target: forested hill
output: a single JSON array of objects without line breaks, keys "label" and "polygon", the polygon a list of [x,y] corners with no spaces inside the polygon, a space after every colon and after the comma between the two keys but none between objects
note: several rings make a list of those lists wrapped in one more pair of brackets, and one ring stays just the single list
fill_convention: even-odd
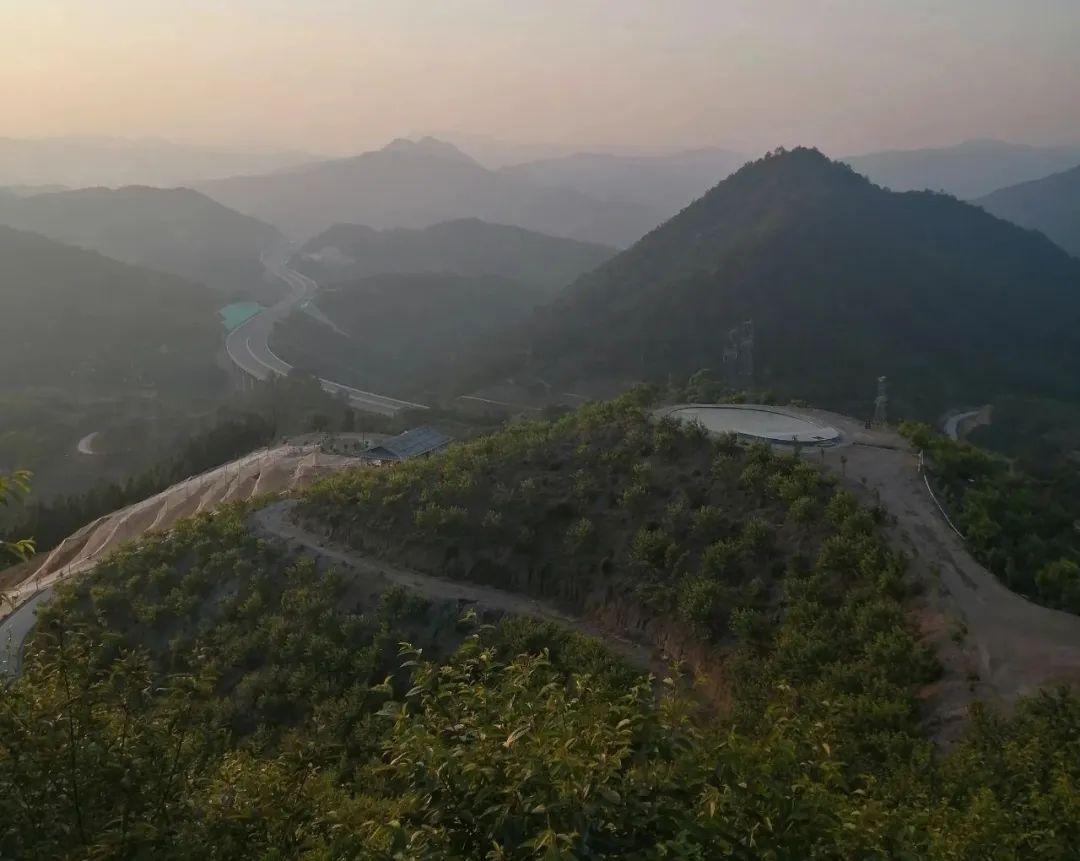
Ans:
[{"label": "forested hill", "polygon": [[534,308],[550,299],[551,289],[494,276],[423,273],[378,275],[335,284],[320,291],[315,301],[317,309],[334,322],[333,330],[305,311],[295,312],[275,326],[271,348],[294,367],[366,390],[374,390],[423,399],[432,396],[431,383],[440,381],[448,368],[466,360],[476,344],[484,342],[528,319]]},{"label": "forested hill", "polygon": [[[326,567],[259,530],[272,512],[227,505],[130,544],[83,577],[60,586],[32,636],[21,677],[0,692],[0,857],[13,858],[507,859],[1070,859],[1079,840],[1080,701],[1063,692],[1021,700],[1008,720],[979,708],[951,751],[935,753],[921,717],[939,668],[908,615],[914,582],[878,527],[883,511],[863,508],[810,462],[706,435],[697,427],[650,419],[642,389],[614,404],[591,404],[555,423],[528,422],[392,469],[362,469],[330,478],[308,493],[303,515],[338,540],[337,559],[351,546],[388,563]],[[534,619],[501,619],[487,607],[407,591],[377,573],[406,564],[437,575],[524,593],[522,606],[607,611],[610,622],[688,656],[651,683],[596,642]],[[710,708],[703,690],[726,694],[722,709]],[[413,586],[436,580],[408,570]]]},{"label": "forested hill", "polygon": [[214,294],[204,287],[173,276],[129,265],[41,237],[0,226],[0,368],[4,368],[0,388],[48,385],[70,389],[84,396],[94,392],[128,390],[146,385],[167,386],[191,393],[219,375],[213,360],[221,339]]},{"label": "forested hill", "polygon": [[948,196],[924,192],[894,193],[881,188],[812,148],[778,152],[748,165],[630,248],[567,289],[533,324],[531,371],[547,380],[662,378],[710,367],[720,374],[728,327],[753,318],[756,335],[754,383],[841,409],[864,412],[879,374],[892,379],[894,403],[910,414],[930,415],[954,403],[981,403],[1007,392],[1047,393],[1070,400],[1080,394],[1080,264],[1042,236],[1019,228]]},{"label": "forested hill", "polygon": [[614,255],[617,251],[609,246],[556,237],[518,227],[471,218],[448,221],[417,231],[403,228],[382,230],[355,224],[337,224],[308,241],[293,259],[293,264],[318,281],[348,281],[375,275],[433,273],[467,276],[497,276],[553,290],[564,286]]},{"label": "forested hill", "polygon": [[132,185],[121,189],[91,188],[23,197],[0,198],[0,223],[19,229],[37,232],[59,241],[100,252],[121,261],[168,272],[231,293],[242,291],[257,293],[264,289],[264,272],[259,255],[282,239],[276,228],[228,208],[195,191],[186,188],[164,189]]},{"label": "forested hill", "polygon": [[1040,231],[1075,256],[1080,257],[1080,165],[1072,169],[1036,180],[1001,189],[976,201],[989,212],[1026,227]]}]

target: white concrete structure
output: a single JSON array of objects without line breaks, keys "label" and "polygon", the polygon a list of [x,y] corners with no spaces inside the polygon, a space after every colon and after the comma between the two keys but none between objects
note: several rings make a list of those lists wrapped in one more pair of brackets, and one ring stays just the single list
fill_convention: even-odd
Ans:
[{"label": "white concrete structure", "polygon": [[764,441],[772,444],[814,446],[831,446],[840,442],[842,433],[834,427],[790,408],[747,404],[730,405],[722,404],[685,404],[664,408],[657,415],[672,417],[685,422],[697,421],[713,433],[734,433],[743,441]]}]

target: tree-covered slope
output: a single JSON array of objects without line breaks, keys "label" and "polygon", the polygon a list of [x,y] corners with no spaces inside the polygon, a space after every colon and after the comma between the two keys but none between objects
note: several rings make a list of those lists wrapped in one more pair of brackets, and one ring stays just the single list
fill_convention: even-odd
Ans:
[{"label": "tree-covered slope", "polygon": [[487,223],[478,219],[458,219],[418,230],[398,229],[377,230],[357,224],[338,224],[309,240],[292,260],[292,264],[320,282],[350,281],[375,275],[429,273],[468,276],[497,276],[553,290],[565,286],[582,274],[595,268],[617,252],[611,247],[556,237],[508,225]]},{"label": "tree-covered slope", "polygon": [[[826,534],[831,485],[812,465],[774,456],[765,448],[748,452],[729,440],[715,445],[702,433],[665,420],[654,427],[630,395],[621,403],[584,407],[557,423],[521,422],[504,432],[457,446],[437,459],[411,462],[393,471],[365,470],[330,478],[311,490],[301,517],[339,539],[379,555],[408,558],[414,566],[439,575],[476,581],[559,601],[574,612],[609,611],[639,616],[640,625],[678,617],[680,626],[697,626],[701,635],[723,641],[737,616],[749,627],[775,611],[776,585],[789,569],[816,555]],[[851,502],[840,496],[837,507]]]},{"label": "tree-covered slope", "polygon": [[755,323],[754,384],[861,414],[869,411],[876,377],[890,377],[894,404],[904,412],[929,415],[957,403],[982,403],[999,394],[1022,391],[1071,399],[1080,396],[1080,263],[1042,237],[992,217],[980,209],[936,193],[890,193],[811,149],[775,153],[742,169],[671,220],[563,292],[531,328],[531,359],[518,362],[546,380],[609,378],[663,379],[709,368],[721,376],[728,329],[749,318]]},{"label": "tree-covered slope", "polygon": [[260,256],[282,239],[274,227],[231,210],[198,193],[185,188],[167,189],[130,186],[118,189],[92,188],[37,195],[25,198],[0,198],[0,223],[23,230],[40,233],[61,242],[82,247],[122,261],[163,271],[230,293],[259,292],[266,290]]},{"label": "tree-covered slope", "polygon": [[274,351],[293,366],[367,390],[418,397],[431,384],[470,353],[475,344],[526,320],[533,310],[547,300],[551,291],[532,284],[489,275],[459,275],[443,273],[378,275],[342,283],[320,290],[314,301],[319,311],[334,324],[334,328],[300,310],[276,325],[271,343]]},{"label": "tree-covered slope", "polygon": [[[451,450],[446,456],[394,470],[358,472],[328,481],[310,495],[306,512],[341,539],[442,570],[560,597],[569,606],[584,607],[597,579],[657,608],[678,594],[672,622],[723,660],[726,708],[705,707],[676,675],[658,690],[585,639],[520,619],[490,626],[396,590],[370,595],[350,570],[331,573],[251,533],[243,508],[229,507],[129,547],[59,594],[34,638],[25,675],[0,696],[0,852],[26,858],[101,856],[471,859],[476,858],[1069,858],[1077,842],[1080,708],[1074,696],[1048,694],[1020,704],[1010,721],[978,710],[966,737],[947,755],[935,755],[920,726],[917,692],[934,667],[905,619],[903,559],[883,546],[870,513],[790,458],[742,448],[669,423],[651,424],[632,398],[547,425],[529,424]],[[464,567],[482,554],[487,568]]]},{"label": "tree-covered slope", "polygon": [[146,385],[192,391],[217,382],[220,374],[213,361],[221,339],[214,295],[206,288],[177,277],[128,265],[33,234],[0,227],[0,308],[0,366],[4,369],[0,388],[15,389],[47,384],[83,394],[99,391],[131,390]]},{"label": "tree-covered slope", "polygon": [[1000,189],[975,201],[990,213],[1030,229],[1039,230],[1075,257],[1080,257],[1080,165],[1071,169],[1040,179]]}]

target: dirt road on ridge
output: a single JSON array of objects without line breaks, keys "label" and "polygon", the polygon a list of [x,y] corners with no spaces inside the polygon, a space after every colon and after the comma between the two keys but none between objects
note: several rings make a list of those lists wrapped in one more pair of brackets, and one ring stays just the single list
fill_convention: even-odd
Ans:
[{"label": "dirt road on ridge", "polygon": [[897,434],[873,431],[868,433],[849,420],[829,414],[830,421],[843,429],[854,443],[826,451],[824,459],[865,502],[873,503],[878,497],[886,509],[898,519],[891,536],[912,559],[912,572],[928,585],[919,619],[929,642],[935,646],[946,668],[945,678],[927,694],[933,708],[945,720],[962,715],[970,701],[981,699],[1007,706],[1018,698],[1061,683],[1080,687],[1080,616],[1038,605],[1011,591],[972,557],[963,542],[941,516],[918,469],[917,457]]},{"label": "dirt road on ridge", "polygon": [[401,586],[435,601],[455,601],[554,623],[566,629],[601,639],[610,650],[638,669],[651,671],[661,679],[668,668],[648,646],[628,640],[585,620],[567,615],[550,605],[527,596],[477,584],[440,578],[392,565],[351,550],[333,545],[328,539],[306,530],[290,519],[291,509],[296,505],[296,500],[283,500],[260,509],[251,516],[256,531],[291,542],[346,567],[352,575],[380,584]]}]

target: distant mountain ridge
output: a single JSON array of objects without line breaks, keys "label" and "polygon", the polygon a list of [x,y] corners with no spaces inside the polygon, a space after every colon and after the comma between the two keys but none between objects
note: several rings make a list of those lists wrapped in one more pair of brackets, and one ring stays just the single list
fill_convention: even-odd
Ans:
[{"label": "distant mountain ridge", "polygon": [[1039,230],[1075,257],[1080,257],[1080,165],[1071,169],[1043,178],[999,190],[975,201],[989,212],[1027,228]]},{"label": "distant mountain ridge", "polygon": [[158,140],[133,140],[103,137],[62,137],[34,139],[0,138],[0,185],[61,185],[69,187],[144,185],[173,186],[244,173],[263,173],[313,160],[316,156],[296,151],[266,152],[249,152],[204,146],[193,146]]},{"label": "distant mountain ridge", "polygon": [[621,201],[649,207],[663,213],[666,219],[699,197],[704,191],[729,175],[749,159],[744,154],[717,148],[705,148],[664,155],[621,155],[605,153],[582,153],[561,157],[533,161],[502,168],[502,172],[540,185],[573,188],[602,200]]},{"label": "distant mountain ridge", "polygon": [[249,292],[257,294],[265,289],[260,254],[282,241],[275,227],[231,210],[189,188],[166,189],[132,186],[118,189],[92,188],[43,194],[22,198],[0,196],[0,223],[42,234],[61,242],[89,249],[124,262],[147,267],[203,283],[225,293]]},{"label": "distant mountain ridge", "polygon": [[317,162],[293,170],[255,176],[242,176],[199,184],[195,187],[226,206],[267,221],[295,238],[307,239],[338,223],[364,224],[379,229],[393,227],[422,228],[445,221],[468,218],[513,225],[556,236],[625,247],[660,222],[664,215],[642,206],[598,200],[575,189],[541,187],[523,179],[486,169],[448,143],[426,138],[418,142],[396,140],[384,148],[354,157]]},{"label": "distant mountain ridge", "polygon": [[1043,393],[1069,399],[1080,397],[1080,264],[1048,241],[947,196],[924,192],[896,193],[877,187],[848,167],[801,147],[750,163],[668,222],[567,289],[504,349],[518,352],[517,374],[567,383],[592,379],[664,379],[706,368],[723,377],[727,330],[750,318],[755,322],[754,379],[743,382],[860,414],[869,413],[877,375],[889,376],[895,404],[904,412],[926,416],[955,403],[983,403],[1003,392]]},{"label": "distant mountain ridge", "polygon": [[405,138],[396,138],[382,148],[381,152],[400,153],[412,156],[435,158],[461,163],[479,165],[477,161],[457,147],[450,143],[431,136],[425,136],[415,141]]},{"label": "distant mountain ridge", "polygon": [[307,242],[293,258],[292,265],[320,282],[348,281],[380,274],[446,273],[467,276],[497,276],[551,289],[563,287],[580,275],[594,268],[617,252],[612,247],[555,237],[508,225],[492,224],[476,219],[460,219],[417,230],[401,228],[378,230],[361,225],[345,224],[335,225]]},{"label": "distant mountain ridge", "polygon": [[1041,178],[1080,164],[1080,146],[1040,147],[1009,143],[995,140],[974,140],[948,147],[886,151],[846,157],[840,159],[876,183],[895,191],[924,190],[943,191],[963,199],[970,200],[1018,183]]}]

